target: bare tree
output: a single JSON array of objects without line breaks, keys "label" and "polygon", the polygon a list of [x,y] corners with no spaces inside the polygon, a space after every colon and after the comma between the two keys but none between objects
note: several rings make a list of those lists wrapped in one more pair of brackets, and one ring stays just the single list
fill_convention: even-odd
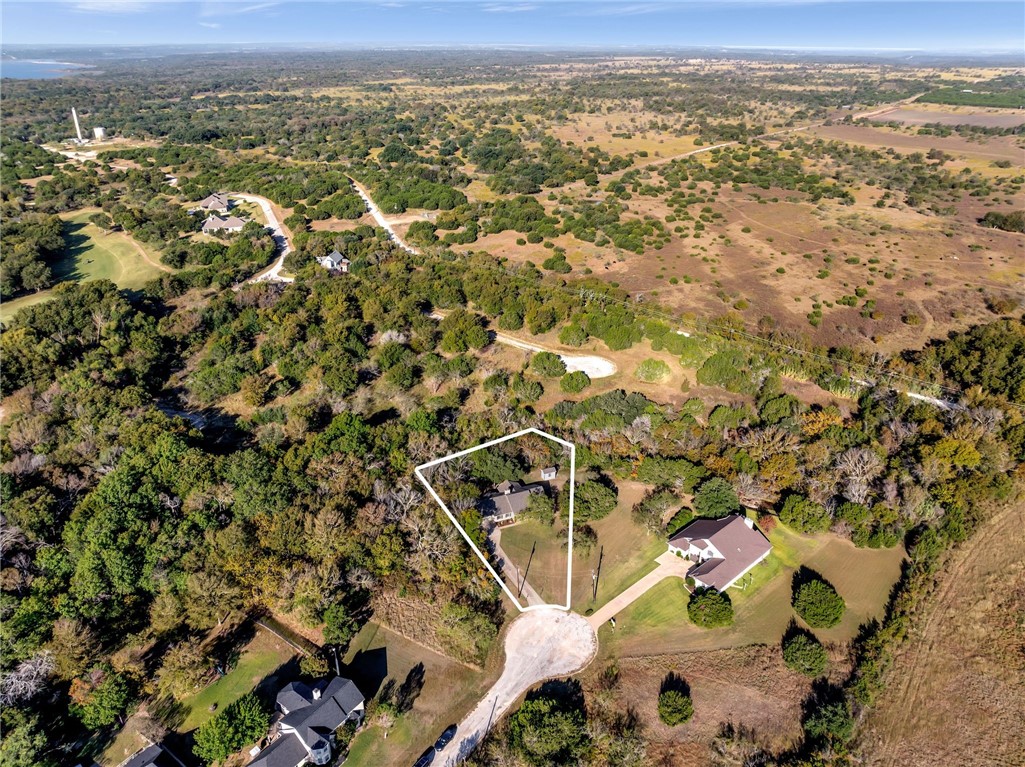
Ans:
[{"label": "bare tree", "polygon": [[54,661],[51,653],[44,650],[23,661],[9,673],[0,679],[0,707],[12,706],[27,701],[43,690],[54,669]]}]

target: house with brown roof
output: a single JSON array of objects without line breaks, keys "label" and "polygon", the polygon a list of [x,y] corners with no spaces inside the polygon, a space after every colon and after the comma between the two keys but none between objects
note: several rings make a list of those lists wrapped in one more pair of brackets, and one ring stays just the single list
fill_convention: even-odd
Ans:
[{"label": "house with brown roof", "polygon": [[696,519],[668,540],[668,550],[696,563],[686,574],[699,586],[724,591],[769,555],[772,546],[750,518],[740,514],[734,514],[718,519]]},{"label": "house with brown roof", "polygon": [[485,496],[478,502],[478,508],[486,521],[496,524],[506,523],[515,521],[516,516],[526,510],[531,496],[545,493],[545,487],[538,483],[524,484],[516,480],[505,480],[497,486],[496,491]]}]

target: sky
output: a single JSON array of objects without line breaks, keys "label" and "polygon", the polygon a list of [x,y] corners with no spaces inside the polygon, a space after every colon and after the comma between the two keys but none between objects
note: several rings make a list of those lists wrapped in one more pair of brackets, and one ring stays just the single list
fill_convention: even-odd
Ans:
[{"label": "sky", "polygon": [[906,2],[874,0],[325,0],[303,2],[251,0],[193,0],[184,3],[159,0],[0,0],[3,44],[136,44],[285,43],[358,46],[421,45],[627,46],[710,46],[845,50],[917,50],[935,52],[1022,52],[1025,35],[1025,4],[1020,0],[921,0]]}]

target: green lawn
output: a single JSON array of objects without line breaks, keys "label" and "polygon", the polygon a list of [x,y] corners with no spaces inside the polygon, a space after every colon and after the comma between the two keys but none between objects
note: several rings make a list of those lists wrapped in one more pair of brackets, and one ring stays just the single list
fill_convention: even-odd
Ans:
[{"label": "green lawn", "polygon": [[[129,234],[122,232],[104,232],[88,222],[88,217],[97,211],[92,209],[64,215],[65,227],[64,233],[66,248],[60,259],[51,265],[56,282],[107,279],[124,289],[140,289],[147,281],[166,273],[145,259],[143,252],[155,263],[160,257],[132,239]],[[50,299],[51,292],[46,290],[4,302],[0,310],[0,319],[7,321],[19,309]]]},{"label": "green lawn", "polygon": [[[567,551],[557,533],[562,527],[560,521],[550,526],[536,520],[525,520],[501,530],[500,545],[509,559],[519,570],[521,579],[526,570],[526,580],[546,602],[554,604],[566,604]],[[510,588],[516,593],[519,583],[509,583]]]},{"label": "green lawn", "polygon": [[[629,508],[622,503],[604,519],[589,523],[598,535],[598,545],[589,552],[574,557],[573,606],[580,611],[599,608],[639,579],[657,567],[654,559],[666,550],[666,542],[662,537],[650,533],[632,520]],[[592,601],[592,572],[599,574],[596,600]]]},{"label": "green lawn", "polygon": [[[261,629],[243,651],[235,667],[227,674],[182,702],[186,717],[177,730],[184,733],[197,728],[225,707],[256,687],[259,683],[293,658],[297,653],[282,641]],[[216,704],[216,712],[209,711],[211,704]]]},{"label": "green lawn", "polygon": [[904,551],[901,546],[890,549],[860,549],[831,534],[804,537],[778,525],[768,536],[773,545],[773,552],[736,586],[727,591],[734,606],[735,620],[732,626],[710,630],[699,629],[689,622],[686,611],[688,596],[681,579],[668,579],[658,584],[618,616],[616,632],[607,625],[601,629],[600,639],[617,645],[623,653],[670,652],[715,649],[753,644],[776,644],[795,615],[790,603],[792,574],[801,564],[816,570],[832,582],[848,605],[844,618],[835,628],[814,631],[825,642],[842,642],[851,640],[865,621],[882,615],[892,586],[899,576]]},{"label": "green lawn", "polygon": [[371,623],[364,627],[351,644],[342,673],[351,676],[365,694],[375,694],[388,678],[400,687],[414,668],[423,663],[423,687],[409,711],[399,716],[385,738],[384,729],[374,726],[366,727],[352,742],[346,764],[355,767],[367,765],[411,765],[426,748],[431,745],[447,726],[460,720],[473,706],[492,680],[486,673],[472,670],[455,661],[416,644],[378,624]]}]

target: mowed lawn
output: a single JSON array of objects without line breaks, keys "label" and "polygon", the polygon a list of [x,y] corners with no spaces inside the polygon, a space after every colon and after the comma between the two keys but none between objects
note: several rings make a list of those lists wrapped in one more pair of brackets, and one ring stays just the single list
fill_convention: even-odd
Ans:
[{"label": "mowed lawn", "polygon": [[[526,581],[546,602],[554,604],[565,604],[567,589],[567,549],[558,533],[563,526],[560,520],[551,526],[536,520],[524,520],[508,527],[502,528],[500,532],[500,547],[517,570],[520,580],[525,577]],[[518,592],[519,582],[507,583],[514,594]],[[521,597],[521,604],[527,602]]]},{"label": "mowed lawn", "polygon": [[376,623],[369,623],[363,628],[350,645],[342,672],[353,679],[369,701],[389,680],[393,680],[396,688],[402,686],[412,670],[414,678],[422,671],[423,686],[409,711],[397,717],[395,723],[388,732],[377,726],[368,726],[352,741],[346,765],[412,765],[423,751],[432,744],[448,725],[458,722],[473,706],[492,680],[493,674],[477,671],[419,645]]},{"label": "mowed lawn", "polygon": [[662,581],[620,614],[615,631],[606,626],[601,629],[601,640],[615,643],[620,653],[632,655],[654,652],[665,653],[726,648],[754,644],[776,644],[796,614],[790,604],[792,575],[801,564],[817,571],[830,581],[845,600],[847,607],[843,620],[832,629],[815,629],[816,635],[825,642],[844,642],[853,639],[862,623],[882,616],[892,586],[898,578],[905,553],[902,546],[889,549],[859,549],[849,542],[830,534],[805,537],[778,525],[769,535],[774,551],[737,586],[727,590],[736,612],[733,626],[710,630],[701,629],[689,622],[686,609],[689,596],[682,579],[672,578]]},{"label": "mowed lawn", "polygon": [[[50,266],[56,282],[76,281],[81,282],[104,279],[114,282],[120,289],[140,289],[149,281],[171,270],[157,266],[160,258],[125,232],[104,232],[88,221],[89,216],[95,214],[98,209],[90,209],[60,216],[65,222],[64,235],[66,246],[62,256]],[[4,302],[0,310],[0,319],[7,321],[19,309],[48,300],[52,295],[52,290],[46,290]]]},{"label": "mowed lawn", "polygon": [[[639,483],[621,483],[619,504],[606,518],[587,522],[597,535],[597,542],[590,550],[577,546],[574,550],[571,586],[573,609],[582,613],[598,609],[657,566],[655,558],[666,550],[666,544],[662,537],[652,534],[631,519],[631,508],[643,494],[645,487]],[[537,544],[527,580],[548,602],[565,603],[566,550],[557,534],[562,523],[549,527],[537,521],[525,521],[501,530],[501,548],[522,571],[530,557],[531,548]],[[595,577],[597,575],[597,595],[594,599]],[[515,593],[517,585],[509,584]]]},{"label": "mowed lawn", "polygon": [[[297,655],[294,649],[266,631],[259,630],[254,638],[243,650],[235,667],[227,674],[182,702],[185,718],[177,730],[183,734],[196,729],[221,710],[253,689],[280,668],[290,662]],[[212,712],[209,707],[216,703],[216,709]]]}]

